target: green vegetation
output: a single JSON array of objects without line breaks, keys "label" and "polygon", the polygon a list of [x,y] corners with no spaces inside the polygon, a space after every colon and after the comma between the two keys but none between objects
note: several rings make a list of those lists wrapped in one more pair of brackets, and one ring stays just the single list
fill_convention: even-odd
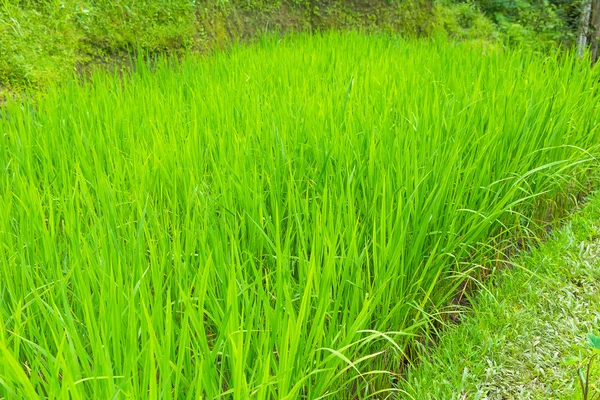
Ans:
[{"label": "green vegetation", "polygon": [[[583,400],[594,400],[600,398],[600,392],[597,388],[597,384],[592,381],[594,379],[591,373],[594,371],[594,362],[600,353],[600,337],[599,337],[589,332],[587,346],[592,354],[589,354],[584,357],[573,357],[568,360],[568,364],[584,364],[577,369],[581,392]],[[583,372],[585,368],[585,373]]]},{"label": "green vegetation", "polygon": [[96,398],[308,398],[378,398],[396,394],[406,357],[437,327],[452,299],[481,268],[504,264],[502,254],[527,245],[548,220],[574,206],[571,198],[595,181],[600,147],[598,71],[570,56],[543,56],[530,51],[483,51],[477,46],[436,41],[405,41],[396,37],[331,34],[323,36],[298,36],[293,39],[263,38],[255,47],[236,47],[208,58],[154,59],[150,66],[139,60],[132,76],[98,71],[85,82],[59,85],[24,102],[8,101],[0,113],[0,322],[0,393],[6,397]]},{"label": "green vegetation", "polygon": [[119,65],[133,52],[181,54],[184,50],[206,51],[227,46],[238,41],[246,41],[261,35],[266,31],[281,32],[338,29],[358,29],[366,31],[393,32],[409,36],[423,36],[431,33],[436,19],[433,5],[427,0],[405,0],[399,1],[377,0],[356,3],[344,1],[283,0],[137,0],[0,0],[0,99],[8,91],[19,92],[29,88],[42,88],[57,80],[66,81],[77,73],[85,73],[92,65]]},{"label": "green vegetation", "polygon": [[549,49],[557,43],[573,44],[578,33],[580,21],[580,8],[582,1],[574,0],[477,0],[478,9],[492,21],[505,43],[532,46]]},{"label": "green vegetation", "polygon": [[[514,260],[513,267],[493,276],[493,281],[477,294],[472,303],[473,310],[460,318],[460,324],[444,332],[436,349],[422,349],[423,362],[407,373],[407,389],[414,398],[423,399],[592,399],[600,394],[600,367],[594,362],[588,376],[587,367],[593,353],[600,347],[596,337],[588,333],[597,333],[600,326],[600,197],[596,193],[584,210],[552,235],[551,240],[539,248]],[[580,383],[580,377],[587,383],[589,375],[588,396],[584,397]],[[591,351],[585,343],[594,338],[596,342],[589,342],[597,349]]]},{"label": "green vegetation", "polygon": [[425,37],[437,32],[444,32],[454,39],[482,41],[486,43],[502,43],[546,49],[562,44],[569,45],[573,43],[577,28],[579,9],[577,2],[558,0],[478,0],[474,2],[419,0],[137,0],[0,0],[0,103],[7,93],[43,88],[52,82],[68,80],[77,73],[86,73],[92,65],[120,65],[128,53],[135,52],[180,54],[190,50],[205,52],[212,49],[225,47],[236,41],[247,41],[268,32],[344,30],[400,34],[406,37]]}]

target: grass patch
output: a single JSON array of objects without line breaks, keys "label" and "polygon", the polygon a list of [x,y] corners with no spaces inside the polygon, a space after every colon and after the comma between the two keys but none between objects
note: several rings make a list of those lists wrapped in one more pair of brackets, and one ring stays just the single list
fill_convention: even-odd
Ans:
[{"label": "grass patch", "polygon": [[454,45],[443,40],[415,41],[356,34],[265,38],[252,48],[237,47],[209,58],[158,59],[151,67],[140,60],[133,74],[121,76],[100,71],[84,83],[70,82],[24,102],[8,101],[0,115],[0,277],[0,386],[3,396],[177,398],[343,398],[396,396],[406,354],[433,328],[439,316],[431,314],[447,305],[467,276],[499,257],[519,240],[534,237],[541,222],[573,206],[568,197],[588,187],[600,148],[598,71],[570,56],[544,56],[526,51],[485,51],[469,45]]},{"label": "grass patch", "polygon": [[[565,226],[553,233],[551,240],[542,247],[514,260],[515,267],[497,276],[488,290],[481,291],[476,297],[472,311],[463,316],[461,324],[443,334],[439,347],[432,351],[423,351],[424,363],[408,372],[407,383],[414,398],[425,399],[499,399],[508,398],[531,399],[580,399],[582,395],[577,378],[577,366],[569,365],[569,358],[590,355],[585,346],[588,333],[597,333],[600,329],[600,197],[596,194],[582,212],[574,216]],[[600,367],[591,371],[591,393],[598,394]]]}]

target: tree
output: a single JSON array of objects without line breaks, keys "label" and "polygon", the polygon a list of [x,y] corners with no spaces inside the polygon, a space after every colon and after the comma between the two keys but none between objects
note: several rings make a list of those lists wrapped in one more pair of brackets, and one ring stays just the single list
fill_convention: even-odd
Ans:
[{"label": "tree", "polygon": [[598,61],[599,56],[600,34],[600,0],[593,0],[592,8],[592,12],[591,37],[592,35],[591,42],[592,64]]},{"label": "tree", "polygon": [[578,56],[583,57],[586,48],[588,44],[589,33],[590,31],[592,8],[592,0],[584,0],[581,7],[580,28],[577,43]]},{"label": "tree", "polygon": [[600,55],[600,0],[584,0],[581,5],[580,26],[577,44],[578,55],[582,57],[589,43],[592,59],[592,65],[596,63]]}]

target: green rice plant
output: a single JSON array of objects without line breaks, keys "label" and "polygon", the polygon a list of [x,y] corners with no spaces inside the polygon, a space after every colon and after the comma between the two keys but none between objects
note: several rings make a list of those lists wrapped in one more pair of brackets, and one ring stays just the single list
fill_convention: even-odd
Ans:
[{"label": "green rice plant", "polygon": [[600,149],[598,73],[570,56],[542,56],[525,51],[483,53],[481,49],[442,41],[406,41],[396,37],[334,34],[265,39],[251,47],[239,47],[205,58],[161,59],[149,64],[139,60],[134,74],[120,76],[99,70],[86,81],[57,86],[29,102],[7,101],[0,115],[0,338],[0,392],[4,397],[51,398],[206,398],[261,399],[378,398],[399,396],[397,384],[414,342],[432,332],[469,272],[496,259],[515,239],[531,237],[549,202],[568,207],[566,200],[592,182]]}]

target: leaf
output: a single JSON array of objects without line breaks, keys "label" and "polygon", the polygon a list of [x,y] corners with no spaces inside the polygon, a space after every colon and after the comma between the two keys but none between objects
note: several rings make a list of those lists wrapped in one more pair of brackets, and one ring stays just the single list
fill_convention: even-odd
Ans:
[{"label": "leaf", "polygon": [[597,351],[600,351],[600,337],[590,333],[589,335],[588,333],[589,343],[590,347]]},{"label": "leaf", "polygon": [[576,365],[582,361],[581,357],[568,357],[563,361],[563,365],[568,366]]}]

